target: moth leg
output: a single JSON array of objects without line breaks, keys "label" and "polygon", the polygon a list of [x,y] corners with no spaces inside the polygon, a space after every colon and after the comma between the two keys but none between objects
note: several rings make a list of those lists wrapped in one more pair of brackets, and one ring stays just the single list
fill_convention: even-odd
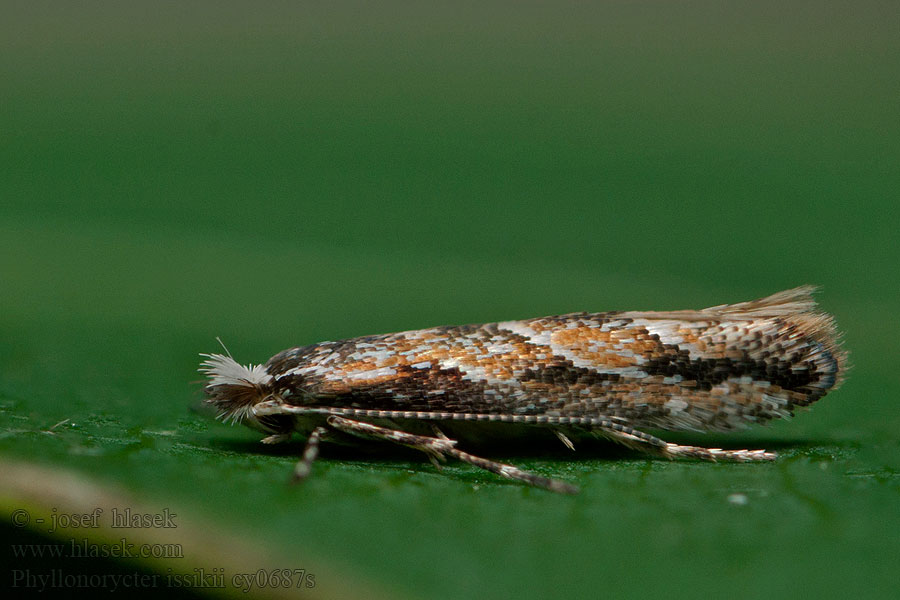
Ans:
[{"label": "moth leg", "polygon": [[777,458],[777,454],[773,452],[768,452],[764,450],[750,450],[746,449],[732,450],[681,445],[671,443],[667,443],[667,453],[674,458],[692,458],[711,461],[746,462],[772,461]]},{"label": "moth leg", "polygon": [[676,444],[666,442],[656,437],[629,427],[616,425],[612,427],[601,426],[595,429],[595,433],[635,450],[671,459],[678,458],[690,458],[711,461],[721,460],[735,462],[767,461],[776,459],[776,454],[762,450],[728,450]]},{"label": "moth leg", "polygon": [[625,446],[631,449],[657,456],[666,456],[667,443],[656,437],[622,425],[613,424],[609,426],[599,426],[593,429],[593,433]]},{"label": "moth leg", "polygon": [[358,437],[379,439],[403,445],[426,453],[431,459],[442,459],[445,452],[456,444],[456,440],[443,439],[406,433],[401,431],[378,426],[334,415],[327,417],[327,423],[336,429]]},{"label": "moth leg", "polygon": [[300,460],[295,465],[292,477],[292,483],[298,483],[304,480],[310,474],[312,464],[319,454],[319,443],[321,439],[328,431],[326,427],[317,426],[310,434]]},{"label": "moth leg", "polygon": [[289,407],[286,407],[282,401],[274,400],[268,400],[255,404],[252,408],[252,414],[256,416],[260,416],[276,414],[289,414]]},{"label": "moth leg", "polygon": [[456,441],[448,438],[438,431],[439,437],[430,437],[410,434],[333,415],[327,419],[328,424],[341,431],[362,437],[369,437],[389,441],[414,448],[425,452],[431,456],[440,458],[451,457],[508,478],[518,480],[551,491],[574,494],[578,492],[578,488],[570,484],[522,471],[516,467],[475,456],[455,448]]},{"label": "moth leg", "polygon": [[576,451],[574,445],[565,433],[560,430],[554,430],[555,434],[558,438],[566,447],[572,451]]},{"label": "moth leg", "polygon": [[[428,457],[431,462],[440,473],[443,469],[442,462],[446,462],[446,457],[443,455],[439,455],[435,456],[431,454],[428,454]],[[432,425],[432,429],[436,437],[445,440],[451,439],[443,433],[436,425]]]},{"label": "moth leg", "polygon": [[453,448],[447,451],[447,455],[504,477],[524,482],[531,485],[554,492],[570,494],[577,494],[579,490],[576,486],[565,482],[537,475],[520,469],[514,466],[486,459]]},{"label": "moth leg", "polygon": [[291,433],[283,433],[281,434],[276,434],[270,435],[260,440],[264,444],[277,444],[286,442],[291,439]]}]

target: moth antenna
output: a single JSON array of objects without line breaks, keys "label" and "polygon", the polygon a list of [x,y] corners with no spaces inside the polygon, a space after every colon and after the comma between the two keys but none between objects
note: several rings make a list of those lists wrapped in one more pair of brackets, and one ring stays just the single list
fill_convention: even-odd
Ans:
[{"label": "moth antenna", "polygon": [[215,338],[220,345],[223,349],[228,357],[233,359],[233,357],[229,350],[219,336],[215,336],[217,337]]}]

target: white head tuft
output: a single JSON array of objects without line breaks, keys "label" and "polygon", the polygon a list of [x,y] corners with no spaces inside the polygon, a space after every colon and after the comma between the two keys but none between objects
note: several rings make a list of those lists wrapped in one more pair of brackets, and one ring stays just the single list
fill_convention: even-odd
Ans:
[{"label": "white head tuft", "polygon": [[229,356],[218,354],[200,354],[207,359],[201,363],[199,371],[205,374],[209,380],[206,385],[206,391],[209,397],[206,401],[213,404],[220,410],[219,418],[240,421],[249,415],[253,405],[263,400],[269,393],[268,386],[274,380],[263,365],[241,365]]},{"label": "white head tuft", "polygon": [[237,363],[233,358],[219,354],[200,354],[207,359],[202,362],[199,371],[205,374],[210,380],[207,386],[228,385],[260,386],[270,384],[272,377],[267,371],[264,365],[254,365],[250,364],[246,366]]}]

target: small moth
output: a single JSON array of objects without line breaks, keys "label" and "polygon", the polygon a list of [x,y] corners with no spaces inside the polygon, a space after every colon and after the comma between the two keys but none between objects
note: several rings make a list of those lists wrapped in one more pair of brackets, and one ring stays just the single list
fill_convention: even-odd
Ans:
[{"label": "small moth", "polygon": [[272,444],[289,440],[295,431],[306,437],[306,447],[293,473],[296,481],[308,476],[321,440],[354,437],[388,441],[424,451],[436,465],[450,457],[506,477],[557,492],[576,493],[575,486],[464,452],[444,431],[476,435],[511,435],[528,441],[555,434],[568,448],[575,449],[570,438],[594,434],[656,457],[749,462],[774,460],[776,454],[762,450],[726,450],[668,443],[643,429],[728,432],[777,418],[789,418],[797,408],[808,406],[839,385],[846,367],[846,353],[841,349],[833,317],[818,311],[809,285],[753,301],[694,310],[576,313],[523,320],[427,329],[325,342],[284,350],[261,365],[240,365],[229,355],[205,354],[200,369],[208,378],[204,391],[221,418],[244,423],[269,435],[261,441]]}]

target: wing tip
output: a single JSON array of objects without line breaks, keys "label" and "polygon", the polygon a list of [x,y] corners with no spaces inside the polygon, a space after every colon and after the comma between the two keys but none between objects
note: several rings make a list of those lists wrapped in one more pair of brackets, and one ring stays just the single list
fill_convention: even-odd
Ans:
[{"label": "wing tip", "polygon": [[817,304],[813,295],[821,289],[816,285],[804,285],[774,293],[765,297],[750,301],[732,304],[719,305],[703,309],[703,312],[713,312],[736,317],[745,316],[749,318],[788,316],[816,312]]},{"label": "wing tip", "polygon": [[814,285],[803,285],[776,293],[760,299],[738,304],[712,308],[712,310],[734,317],[756,318],[765,317],[784,318],[797,329],[799,334],[810,339],[819,344],[820,348],[815,354],[816,361],[830,374],[820,387],[823,393],[837,389],[843,382],[850,367],[849,354],[843,346],[843,334],[838,328],[834,316],[819,309],[813,295],[822,289]]}]

